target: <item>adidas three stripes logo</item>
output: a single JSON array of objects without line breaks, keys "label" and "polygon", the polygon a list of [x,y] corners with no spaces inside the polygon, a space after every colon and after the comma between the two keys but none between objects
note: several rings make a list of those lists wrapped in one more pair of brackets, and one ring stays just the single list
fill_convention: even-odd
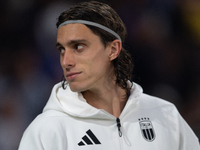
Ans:
[{"label": "adidas three stripes logo", "polygon": [[82,137],[82,141],[81,141],[77,144],[80,146],[91,145],[98,144],[102,144],[100,142],[91,130],[89,129],[86,133],[86,135]]}]

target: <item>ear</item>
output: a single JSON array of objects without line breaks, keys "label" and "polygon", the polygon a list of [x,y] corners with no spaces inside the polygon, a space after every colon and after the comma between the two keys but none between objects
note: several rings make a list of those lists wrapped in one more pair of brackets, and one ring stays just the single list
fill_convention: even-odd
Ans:
[{"label": "ear", "polygon": [[110,61],[111,61],[117,58],[122,48],[122,44],[121,44],[120,40],[117,39],[113,41],[110,43],[110,48],[109,55]]}]

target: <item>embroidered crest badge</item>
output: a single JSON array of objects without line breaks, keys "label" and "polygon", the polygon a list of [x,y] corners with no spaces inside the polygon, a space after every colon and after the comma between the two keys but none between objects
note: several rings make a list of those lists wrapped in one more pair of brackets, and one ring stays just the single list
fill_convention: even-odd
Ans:
[{"label": "embroidered crest badge", "polygon": [[139,121],[139,123],[142,135],[146,141],[147,140],[148,142],[152,142],[155,138],[155,132],[152,124],[149,118],[142,118],[138,119]]}]

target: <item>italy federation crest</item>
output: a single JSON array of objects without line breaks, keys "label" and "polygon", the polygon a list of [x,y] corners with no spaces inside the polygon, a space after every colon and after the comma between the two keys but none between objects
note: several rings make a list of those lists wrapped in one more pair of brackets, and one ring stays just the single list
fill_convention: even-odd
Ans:
[{"label": "italy federation crest", "polygon": [[139,122],[142,135],[146,141],[147,140],[149,142],[153,141],[155,138],[155,132],[153,128],[153,126],[149,118],[142,118],[138,119],[139,121]]}]

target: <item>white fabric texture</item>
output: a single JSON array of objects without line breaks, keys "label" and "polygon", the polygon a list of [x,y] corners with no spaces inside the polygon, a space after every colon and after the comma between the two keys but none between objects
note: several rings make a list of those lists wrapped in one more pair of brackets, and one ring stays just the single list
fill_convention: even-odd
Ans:
[{"label": "white fabric texture", "polygon": [[[54,86],[48,102],[43,111],[29,126],[26,130],[22,138],[19,148],[19,150],[95,150],[161,150],[200,150],[199,143],[197,138],[191,129],[181,116],[174,105],[162,99],[145,94],[140,86],[133,82],[131,93],[126,105],[119,118],[120,119],[122,136],[120,138],[116,120],[117,118],[103,110],[94,108],[86,102],[81,93],[72,92],[68,86],[64,91],[60,82]],[[92,137],[90,133],[91,131],[94,136]]]}]

